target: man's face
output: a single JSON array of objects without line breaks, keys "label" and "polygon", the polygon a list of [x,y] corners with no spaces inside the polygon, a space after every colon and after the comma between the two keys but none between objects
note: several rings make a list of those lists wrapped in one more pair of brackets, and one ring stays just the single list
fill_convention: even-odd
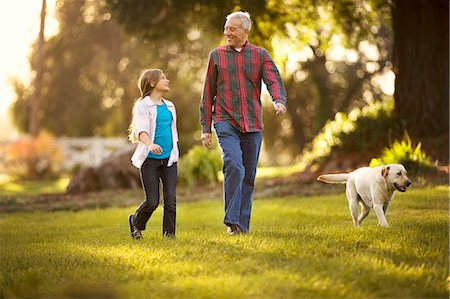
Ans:
[{"label": "man's face", "polygon": [[238,18],[231,18],[226,21],[224,28],[224,35],[226,40],[226,44],[231,47],[235,48],[239,48],[243,46],[247,39],[248,34],[248,30],[246,30],[242,27],[242,23],[240,19]]}]

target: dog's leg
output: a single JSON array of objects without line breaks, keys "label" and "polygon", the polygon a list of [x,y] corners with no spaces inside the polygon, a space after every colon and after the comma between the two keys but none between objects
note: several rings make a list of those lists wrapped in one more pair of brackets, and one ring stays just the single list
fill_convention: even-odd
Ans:
[{"label": "dog's leg", "polygon": [[385,215],[386,215],[389,204],[389,202],[386,202],[383,206],[383,211]]},{"label": "dog's leg", "polygon": [[358,217],[358,195],[356,189],[352,183],[351,182],[347,182],[346,189],[346,193],[349,204],[349,206],[354,225],[358,227],[359,226]]},{"label": "dog's leg", "polygon": [[366,218],[370,211],[370,207],[366,205],[363,201],[360,201],[361,207],[362,205],[362,210],[360,215],[358,219],[358,224],[361,225],[362,221]]},{"label": "dog's leg", "polygon": [[378,219],[379,223],[382,227],[387,227],[389,226],[386,219],[383,206],[382,204],[374,204],[374,209]]}]

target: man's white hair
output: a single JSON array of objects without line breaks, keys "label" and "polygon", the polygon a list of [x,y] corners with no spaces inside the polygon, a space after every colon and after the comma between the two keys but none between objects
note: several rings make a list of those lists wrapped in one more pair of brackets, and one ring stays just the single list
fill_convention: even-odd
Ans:
[{"label": "man's white hair", "polygon": [[241,11],[237,11],[227,15],[226,19],[227,21],[232,18],[238,18],[241,20],[242,26],[245,29],[249,31],[251,30],[251,21],[250,14],[247,12]]}]

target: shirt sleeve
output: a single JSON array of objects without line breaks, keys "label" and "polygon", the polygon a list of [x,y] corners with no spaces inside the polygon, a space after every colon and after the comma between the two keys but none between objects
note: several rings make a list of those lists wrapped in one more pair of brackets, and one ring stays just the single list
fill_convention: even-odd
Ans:
[{"label": "shirt sleeve", "polygon": [[179,142],[178,141],[179,135],[178,137],[177,121],[177,117],[176,108],[177,107],[173,106],[173,116],[172,114],[173,120],[173,132],[175,139],[172,141],[175,143]]},{"label": "shirt sleeve", "polygon": [[286,106],[287,94],[279,72],[276,66],[267,50],[263,49],[264,53],[263,58],[263,65],[262,76],[264,83],[265,83],[273,101],[277,103],[281,103]]},{"label": "shirt sleeve", "polygon": [[144,104],[140,103],[136,106],[136,108],[134,117],[135,125],[135,130],[136,138],[139,139],[139,134],[142,132],[146,132],[150,137],[150,117],[146,108]]},{"label": "shirt sleeve", "polygon": [[200,121],[202,128],[202,133],[211,133],[211,129],[213,110],[216,98],[217,71],[214,61],[213,56],[213,50],[209,55],[209,59],[207,69],[202,97],[200,105]]}]

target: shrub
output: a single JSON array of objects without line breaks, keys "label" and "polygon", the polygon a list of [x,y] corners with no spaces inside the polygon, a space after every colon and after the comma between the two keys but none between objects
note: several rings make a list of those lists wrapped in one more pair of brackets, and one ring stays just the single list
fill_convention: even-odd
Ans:
[{"label": "shrub", "polygon": [[403,140],[400,141],[396,140],[390,148],[385,148],[379,158],[373,158],[370,163],[370,167],[377,166],[395,163],[399,163],[404,165],[408,171],[416,174],[430,170],[434,167],[430,159],[422,149],[420,141],[415,148],[412,144],[409,134],[405,132]]},{"label": "shrub", "polygon": [[210,150],[202,146],[196,145],[186,154],[180,159],[180,172],[179,177],[180,181],[184,182],[190,185],[198,183],[213,183],[218,182],[218,174],[222,166],[220,151],[216,148]]},{"label": "shrub", "polygon": [[60,149],[52,135],[44,133],[37,137],[19,141],[9,144],[5,150],[5,172],[10,176],[17,179],[27,179],[32,180],[53,178],[57,177],[60,171],[60,166],[62,159],[62,155]]},{"label": "shrub", "polygon": [[401,131],[396,124],[394,114],[394,102],[392,98],[387,98],[380,101],[374,102],[362,108],[355,108],[348,114],[340,112],[336,113],[335,118],[327,123],[323,128],[309,144],[305,146],[300,161],[302,167],[311,166],[317,163],[321,163],[325,161],[329,158],[331,153],[337,154],[344,153],[381,149],[380,143],[388,139],[388,134],[393,133],[397,136]]}]

